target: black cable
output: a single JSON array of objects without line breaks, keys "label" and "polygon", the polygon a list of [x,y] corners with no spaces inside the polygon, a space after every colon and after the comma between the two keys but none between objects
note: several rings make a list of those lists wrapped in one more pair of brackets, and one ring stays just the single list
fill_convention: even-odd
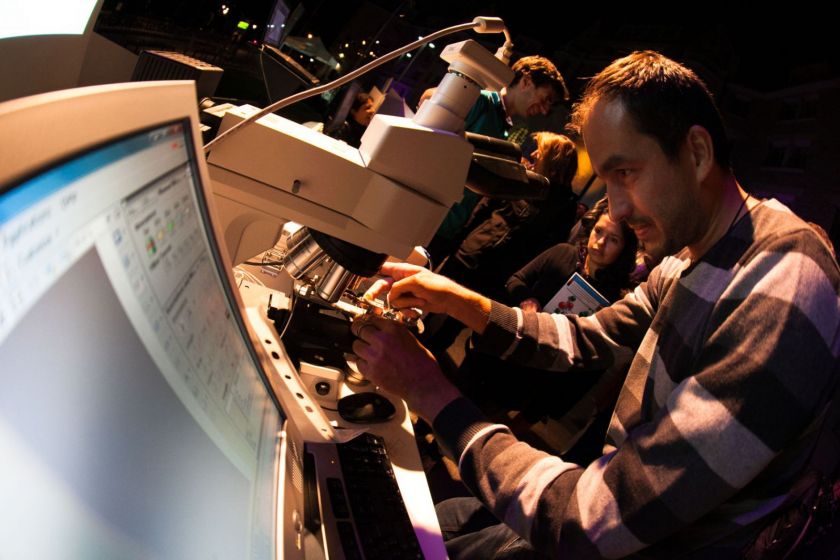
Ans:
[{"label": "black cable", "polygon": [[266,261],[262,262],[250,261],[244,261],[242,264],[254,266],[283,266],[286,261]]}]

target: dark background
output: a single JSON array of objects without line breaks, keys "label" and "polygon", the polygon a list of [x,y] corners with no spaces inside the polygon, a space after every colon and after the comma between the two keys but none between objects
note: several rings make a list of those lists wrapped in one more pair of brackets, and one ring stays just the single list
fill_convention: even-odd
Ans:
[{"label": "dark background", "polygon": [[[586,80],[616,58],[638,49],[654,49],[689,66],[705,80],[721,108],[731,141],[734,169],[741,183],[755,195],[778,198],[803,217],[828,229],[835,244],[840,243],[840,66],[837,21],[815,3],[790,3],[769,9],[769,3],[725,2],[690,2],[664,4],[556,3],[549,4],[505,1],[405,0],[287,0],[288,9],[300,15],[286,31],[292,36],[320,38],[330,55],[343,63],[338,71],[291,50],[295,61],[324,83],[372,60],[370,49],[378,56],[445,27],[472,20],[477,15],[502,16],[515,42],[514,58],[536,53],[552,58],[565,77],[574,101]],[[179,0],[105,0],[94,30],[136,53],[147,47],[180,51],[225,69],[216,96],[263,106],[274,99],[267,87],[258,53],[275,0],[229,1]],[[362,90],[389,85],[413,107],[423,90],[438,83],[447,68],[435,49],[427,48],[388,63],[357,80]],[[313,98],[286,110],[283,115],[298,121],[329,121],[336,100]],[[568,105],[547,118],[514,123],[524,131],[546,130],[563,131]],[[494,51],[502,42],[501,36],[463,32],[440,40],[440,46],[472,37]],[[235,27],[240,20],[258,27],[242,31]]]}]

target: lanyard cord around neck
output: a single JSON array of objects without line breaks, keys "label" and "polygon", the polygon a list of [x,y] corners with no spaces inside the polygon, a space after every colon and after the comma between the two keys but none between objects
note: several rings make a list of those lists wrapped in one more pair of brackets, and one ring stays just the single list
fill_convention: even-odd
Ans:
[{"label": "lanyard cord around neck", "polygon": [[746,207],[747,200],[752,196],[748,194],[742,201],[735,215],[734,216],[732,221],[726,231],[723,237],[727,237],[737,222],[741,214],[741,211]]}]

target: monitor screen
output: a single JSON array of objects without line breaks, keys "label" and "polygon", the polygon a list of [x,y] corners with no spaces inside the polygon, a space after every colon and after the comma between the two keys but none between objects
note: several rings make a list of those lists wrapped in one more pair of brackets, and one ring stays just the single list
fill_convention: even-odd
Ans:
[{"label": "monitor screen", "polygon": [[0,39],[14,37],[37,35],[80,35],[84,33],[97,6],[97,0],[69,0],[53,1],[14,0],[2,3],[3,16],[0,20]]},{"label": "monitor screen", "polygon": [[[109,124],[88,123],[96,144],[29,172],[0,188],[0,475],[0,558],[271,558],[275,557],[278,438],[283,417],[266,386],[221,265],[207,219],[190,117],[155,123],[111,137],[100,131]],[[64,129],[58,125],[50,132],[49,143]],[[90,98],[78,106],[90,112]],[[6,122],[0,106],[0,127]]]},{"label": "monitor screen", "polygon": [[265,29],[264,42],[275,46],[279,46],[283,37],[287,34],[286,25],[290,12],[289,8],[284,0],[276,0],[268,22]]}]

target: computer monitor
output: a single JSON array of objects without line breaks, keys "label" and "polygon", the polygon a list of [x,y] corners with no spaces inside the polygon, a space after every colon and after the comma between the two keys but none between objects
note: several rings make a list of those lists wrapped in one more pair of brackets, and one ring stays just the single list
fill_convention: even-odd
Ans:
[{"label": "computer monitor", "polygon": [[207,177],[200,150],[195,93],[192,82],[153,82],[88,88],[42,95],[0,104],[0,498],[0,558],[276,558],[288,546],[277,521],[283,514],[281,455],[285,414],[266,365],[273,359],[254,342],[240,311],[240,303],[213,229]]}]

